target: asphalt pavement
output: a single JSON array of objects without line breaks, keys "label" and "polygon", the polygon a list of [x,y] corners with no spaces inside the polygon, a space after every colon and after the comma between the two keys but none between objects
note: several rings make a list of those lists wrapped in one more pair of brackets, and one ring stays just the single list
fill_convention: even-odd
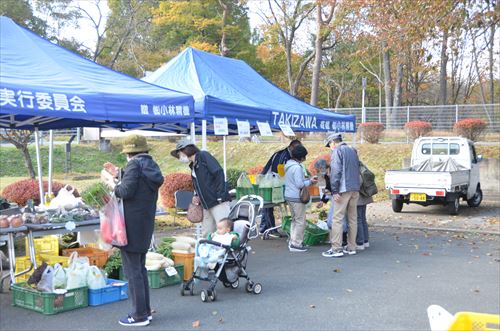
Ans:
[{"label": "asphalt pavement", "polygon": [[[430,330],[425,308],[432,304],[438,304],[450,312],[469,311],[500,314],[500,248],[498,236],[468,235],[449,233],[377,229],[371,233],[370,248],[356,255],[337,259],[321,257],[321,253],[327,246],[312,247],[308,253],[291,253],[287,251],[285,239],[257,240],[250,242],[253,249],[248,261],[248,271],[254,280],[262,283],[263,290],[261,295],[247,294],[242,286],[235,290],[224,288],[221,284],[217,289],[217,302],[203,303],[198,295],[181,297],[177,286],[151,290],[154,319],[147,330],[310,330]],[[96,307],[85,308],[50,316],[11,306],[11,293],[2,293],[0,297],[0,330],[113,330],[128,329],[118,325],[117,320],[129,311],[130,300]]]}]

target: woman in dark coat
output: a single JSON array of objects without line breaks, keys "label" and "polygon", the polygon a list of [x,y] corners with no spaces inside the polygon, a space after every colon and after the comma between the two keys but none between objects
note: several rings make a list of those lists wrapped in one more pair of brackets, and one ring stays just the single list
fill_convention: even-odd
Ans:
[{"label": "woman in dark coat", "polygon": [[151,313],[147,272],[145,266],[145,258],[150,245],[154,228],[154,222],[159,189],[163,182],[163,176],[157,164],[148,153],[150,149],[144,136],[134,135],[125,139],[122,153],[127,154],[128,162],[122,173],[121,181],[115,184],[111,183],[110,187],[114,187],[115,195],[123,200],[124,212],[128,244],[120,248],[124,271],[129,283],[129,294],[131,298],[133,308],[132,313],[119,321],[121,325],[128,325],[144,326],[149,324],[152,319]]}]

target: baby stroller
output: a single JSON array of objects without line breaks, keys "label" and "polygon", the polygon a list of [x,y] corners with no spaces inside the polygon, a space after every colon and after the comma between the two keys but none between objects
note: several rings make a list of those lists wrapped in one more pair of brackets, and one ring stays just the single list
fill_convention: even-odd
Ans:
[{"label": "baby stroller", "polygon": [[258,225],[263,205],[263,201],[261,197],[252,195],[242,197],[232,208],[228,217],[233,221],[233,231],[238,233],[240,238],[240,245],[236,248],[213,241],[204,239],[199,240],[196,249],[198,255],[199,245],[204,244],[214,245],[223,249],[224,251],[214,269],[207,271],[205,267],[198,266],[190,279],[182,284],[180,293],[183,297],[187,293],[194,296],[194,288],[196,280],[205,281],[209,282],[209,289],[203,289],[200,293],[201,300],[204,302],[216,300],[216,286],[219,279],[226,288],[238,289],[239,285],[239,278],[244,278],[247,280],[245,288],[248,293],[260,294],[262,290],[262,285],[252,281],[246,271],[246,266],[249,252],[251,248],[248,244],[249,240],[257,238],[259,234]]}]

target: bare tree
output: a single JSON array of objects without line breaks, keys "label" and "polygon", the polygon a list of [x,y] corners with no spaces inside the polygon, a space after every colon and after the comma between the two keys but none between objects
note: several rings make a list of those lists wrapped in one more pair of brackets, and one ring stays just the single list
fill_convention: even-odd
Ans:
[{"label": "bare tree", "polygon": [[288,0],[268,0],[268,5],[271,15],[265,15],[263,16],[267,24],[276,28],[280,38],[280,41],[284,47],[287,64],[287,75],[289,87],[289,93],[294,96],[297,95],[299,85],[307,66],[315,55],[315,50],[304,57],[296,73],[294,75],[292,62],[293,52],[293,48],[297,31],[315,8],[315,4],[311,3],[305,3],[301,0],[294,1]]},{"label": "bare tree", "polygon": [[311,94],[310,104],[316,106],[317,104],[319,92],[319,85],[323,52],[323,45],[326,40],[331,32],[331,30],[328,26],[333,18],[335,9],[337,5],[337,0],[330,1],[329,5],[330,7],[329,12],[324,19],[322,11],[324,1],[317,0],[316,9],[317,9],[316,22],[315,54],[315,58],[312,71]]},{"label": "bare tree", "polygon": [[221,39],[219,47],[220,55],[224,57],[228,54],[229,50],[226,43],[226,28],[227,20],[230,9],[229,5],[223,0],[218,0],[218,2],[221,7],[223,11],[222,16],[222,32]]},{"label": "bare tree", "polygon": [[33,132],[26,130],[11,130],[3,129],[0,133],[0,138],[14,145],[18,149],[22,152],[26,168],[27,168],[29,177],[35,179],[35,172],[33,166],[31,157],[29,153],[28,146],[32,138]]},{"label": "bare tree", "polygon": [[390,60],[390,56],[389,51],[385,42],[382,42],[382,53],[383,71],[384,87],[385,97],[386,119],[386,128],[392,128],[391,121],[390,121],[392,109],[392,96],[391,83],[392,79],[391,77]]},{"label": "bare tree", "polygon": [[439,85],[439,99],[438,103],[441,105],[447,105],[447,71],[448,55],[447,51],[448,45],[448,36],[449,32],[447,27],[443,28],[441,45],[440,62]]}]

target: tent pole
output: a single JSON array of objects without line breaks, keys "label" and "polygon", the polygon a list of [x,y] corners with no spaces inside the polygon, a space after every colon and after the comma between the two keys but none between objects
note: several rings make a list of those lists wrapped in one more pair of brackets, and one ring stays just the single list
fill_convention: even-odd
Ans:
[{"label": "tent pole", "polygon": [[50,130],[49,133],[49,154],[48,183],[48,194],[51,195],[52,193],[52,186],[53,166],[53,130]]},{"label": "tent pole", "polygon": [[191,141],[194,143],[192,144],[196,144],[196,134],[195,123],[193,123],[195,122],[191,123],[190,131],[191,137]]},{"label": "tent pole", "polygon": [[226,163],[226,137],[224,134],[223,139],[223,167],[225,179],[227,180]]},{"label": "tent pole", "polygon": [[39,187],[40,201],[40,205],[44,205],[45,203],[43,187],[42,170],[41,160],[40,153],[40,143],[39,138],[40,140],[39,132],[38,128],[35,128],[35,137],[36,157],[37,163],[38,181]]},{"label": "tent pole", "polygon": [[207,150],[207,122],[206,120],[202,120],[202,150]]}]

